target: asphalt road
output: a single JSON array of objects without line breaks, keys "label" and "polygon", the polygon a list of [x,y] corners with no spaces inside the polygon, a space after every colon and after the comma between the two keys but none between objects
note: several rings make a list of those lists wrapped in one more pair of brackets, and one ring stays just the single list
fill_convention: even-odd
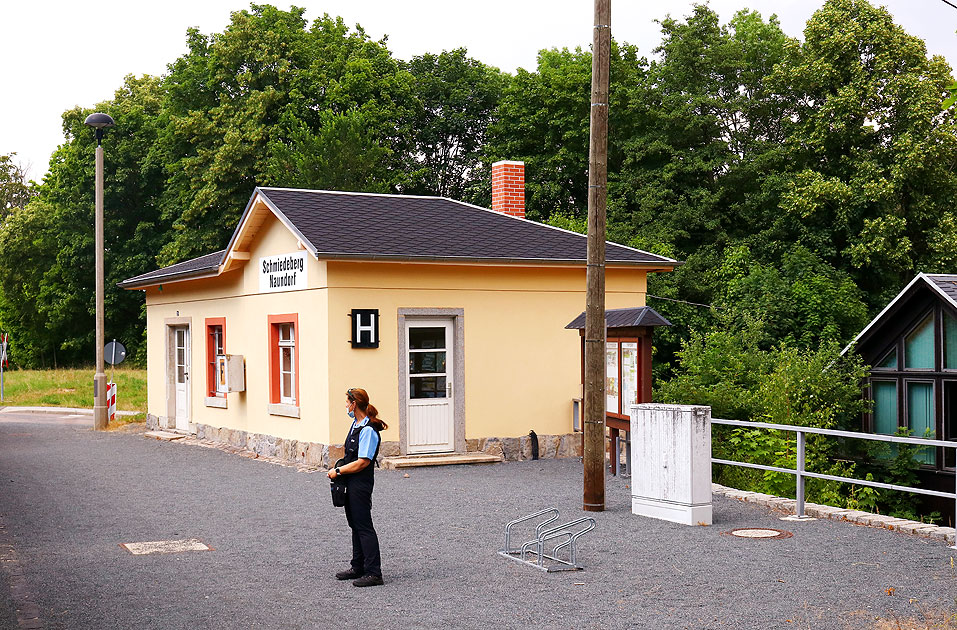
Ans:
[{"label": "asphalt road", "polygon": [[[417,469],[410,471],[377,471],[373,513],[381,539],[385,586],[360,590],[332,575],[349,564],[349,532],[342,510],[331,506],[326,478],[205,448],[157,441],[133,434],[93,433],[83,417],[61,422],[51,417],[0,414],[0,549],[12,549],[16,562],[0,563],[0,628],[19,628],[16,611],[25,601],[37,604],[40,628],[118,629],[241,628],[741,628],[881,628],[875,618],[916,618],[957,613],[956,553],[943,543],[833,521],[785,522],[764,508],[715,496],[715,524],[710,527],[688,527],[632,516],[627,479],[608,478],[608,511],[594,515],[599,527],[580,541],[579,555],[584,571],[547,574],[497,556],[507,520],[546,507],[557,506],[568,520],[581,516],[581,463],[560,460]],[[215,549],[211,551],[133,556],[118,545],[122,543],[197,538]],[[722,534],[737,527],[770,527],[792,531],[788,539],[746,540]]]}]

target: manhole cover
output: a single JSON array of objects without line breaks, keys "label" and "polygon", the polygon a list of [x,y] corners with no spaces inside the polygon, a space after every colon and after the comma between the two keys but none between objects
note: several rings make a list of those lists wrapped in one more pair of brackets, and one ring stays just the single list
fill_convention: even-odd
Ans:
[{"label": "manhole cover", "polygon": [[780,539],[792,537],[792,533],[787,531],[769,528],[738,528],[724,533],[724,534],[743,538],[758,539]]}]

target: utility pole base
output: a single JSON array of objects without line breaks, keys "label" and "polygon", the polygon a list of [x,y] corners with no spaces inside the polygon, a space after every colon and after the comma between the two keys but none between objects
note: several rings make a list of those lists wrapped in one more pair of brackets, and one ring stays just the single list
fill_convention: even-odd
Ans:
[{"label": "utility pole base", "polygon": [[107,381],[105,373],[101,373],[94,376],[94,405],[93,410],[94,424],[93,428],[98,431],[106,429],[108,424],[108,408],[106,404],[106,397]]}]

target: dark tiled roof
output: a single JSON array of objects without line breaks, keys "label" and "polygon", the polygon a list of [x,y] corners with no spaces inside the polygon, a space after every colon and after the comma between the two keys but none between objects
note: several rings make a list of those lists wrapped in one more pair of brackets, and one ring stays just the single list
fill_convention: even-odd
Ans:
[{"label": "dark tiled roof", "polygon": [[[587,237],[445,198],[363,194],[271,188],[259,188],[264,197],[295,226],[314,247],[319,258],[347,257],[364,259],[385,258],[497,260],[514,261],[585,261]],[[674,260],[608,242],[606,260],[610,263],[675,266]]]},{"label": "dark tiled roof", "polygon": [[202,275],[207,272],[217,269],[226,250],[221,250],[216,252],[185,261],[124,280],[118,286],[128,288],[143,285],[155,284],[163,279],[176,277],[180,279],[194,275]]},{"label": "dark tiled roof", "polygon": [[[671,326],[670,322],[650,307],[643,307],[605,310],[605,319],[607,328],[617,328],[641,326]],[[584,329],[586,313],[584,311],[564,328],[568,329]]]},{"label": "dark tiled roof", "polygon": [[[582,235],[445,198],[351,193],[275,188],[256,188],[262,198],[319,258],[488,261],[517,262],[563,262],[584,263],[587,255],[587,238]],[[119,286],[129,288],[151,284],[160,279],[189,277],[216,269],[227,249],[124,280]],[[672,259],[612,243],[606,243],[606,263],[662,268],[672,268],[680,263]]]},{"label": "dark tiled roof", "polygon": [[957,303],[957,275],[949,274],[925,274],[926,279],[937,287],[954,302]]}]

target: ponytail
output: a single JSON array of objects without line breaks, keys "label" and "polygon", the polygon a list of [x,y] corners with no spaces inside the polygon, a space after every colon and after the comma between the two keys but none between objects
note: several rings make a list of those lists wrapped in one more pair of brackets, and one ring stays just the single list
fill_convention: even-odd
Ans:
[{"label": "ponytail", "polygon": [[377,431],[382,431],[387,429],[388,425],[382,420],[378,418],[378,411],[375,406],[370,403],[368,403],[365,410],[370,423],[375,427]]}]

